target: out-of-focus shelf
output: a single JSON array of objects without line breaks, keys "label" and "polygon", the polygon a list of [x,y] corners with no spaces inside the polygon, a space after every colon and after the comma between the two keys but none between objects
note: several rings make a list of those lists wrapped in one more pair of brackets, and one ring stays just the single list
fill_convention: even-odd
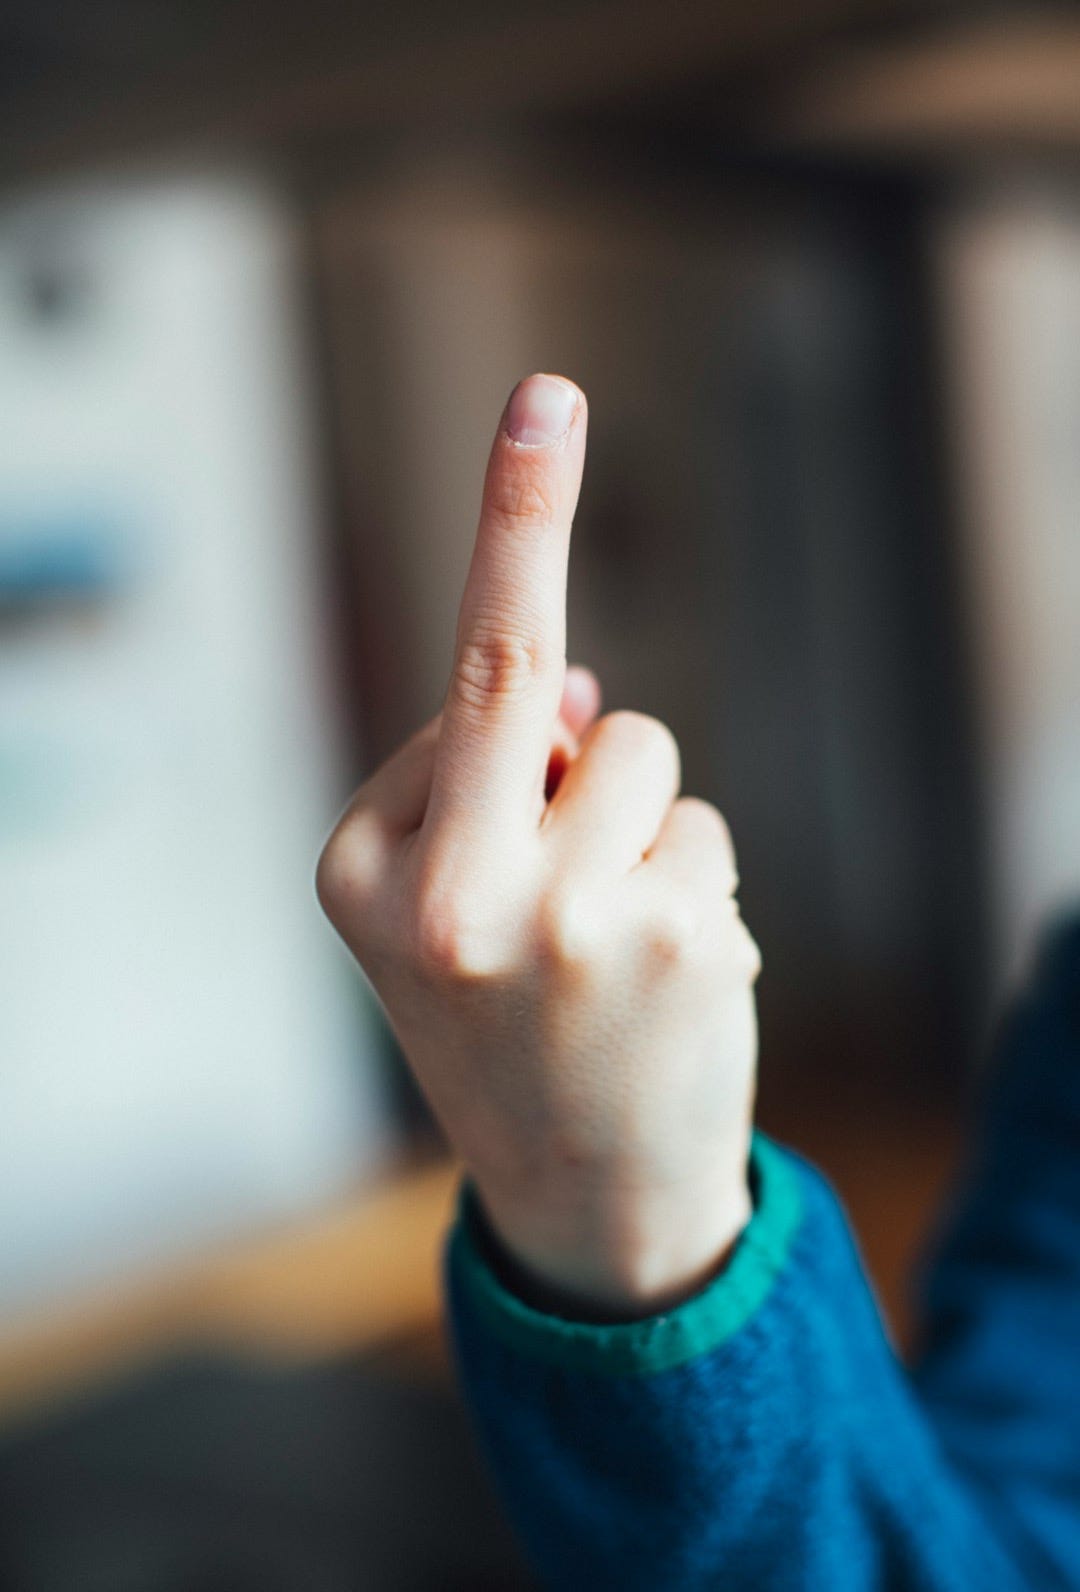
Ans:
[{"label": "out-of-focus shelf", "polygon": [[1073,149],[1080,138],[1080,98],[1075,91],[1080,22],[1069,7],[1038,0],[1012,7],[925,0],[784,0],[766,7],[748,0],[661,7],[656,0],[582,0],[575,5],[498,8],[488,0],[468,0],[441,15],[413,0],[391,7],[341,6],[334,0],[275,0],[262,11],[259,48],[253,51],[248,8],[236,0],[198,7],[157,0],[138,25],[123,11],[106,27],[99,7],[90,28],[75,0],[52,9],[19,0],[12,10],[10,62],[0,73],[0,173],[10,180],[134,160],[240,150],[300,153],[313,146],[381,150],[398,138],[443,137],[448,127],[507,126],[555,113],[618,114],[696,98],[704,122],[761,150],[890,159]]},{"label": "out-of-focus shelf", "polygon": [[888,158],[998,157],[1007,153],[1073,151],[1080,140],[1080,18],[1068,8],[1033,5],[935,19],[934,24],[882,40],[841,40],[816,55],[808,68],[779,79],[757,106],[757,128],[775,145],[828,155]]},{"label": "out-of-focus shelf", "polygon": [[0,1322],[0,1419],[108,1379],[153,1359],[204,1345],[235,1347],[258,1356],[305,1359],[359,1352],[430,1367],[439,1363],[440,1251],[451,1217],[459,1169],[443,1159],[435,1164],[401,1167],[339,1207],[301,1223],[217,1250],[194,1261]]},{"label": "out-of-focus shelf", "polygon": [[390,7],[342,6],[335,0],[275,0],[261,9],[257,45],[253,42],[249,7],[234,0],[196,7],[158,0],[139,27],[125,11],[106,29],[99,9],[90,31],[75,0],[64,0],[59,17],[28,0],[18,0],[10,30],[16,47],[0,105],[0,172],[16,176],[191,150],[301,148],[310,139],[371,140],[493,119],[504,125],[529,115],[607,108],[714,82],[725,73],[810,51],[839,32],[947,11],[948,0],[753,0],[689,0],[675,7],[652,0],[578,0],[578,4],[499,6],[476,0],[439,10],[412,0]]}]

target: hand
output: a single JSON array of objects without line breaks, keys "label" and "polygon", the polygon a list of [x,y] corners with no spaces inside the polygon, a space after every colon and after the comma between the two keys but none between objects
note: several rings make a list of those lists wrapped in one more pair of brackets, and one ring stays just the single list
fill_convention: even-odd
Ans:
[{"label": "hand", "polygon": [[320,901],[374,984],[432,1110],[468,1168],[492,1229],[531,1278],[572,1305],[632,1315],[669,1307],[717,1270],[750,1214],[746,1174],[756,1059],[755,979],[761,963],[733,900],[737,881],[729,834],[717,810],[697,799],[679,799],[680,761],[674,737],[659,721],[628,711],[598,717],[595,682],[564,665],[568,542],[585,457],[586,403],[578,388],[560,378],[533,375],[512,393],[490,454],[477,537],[460,613],[452,675],[441,715],[421,730],[361,788],[324,849],[316,878]]}]

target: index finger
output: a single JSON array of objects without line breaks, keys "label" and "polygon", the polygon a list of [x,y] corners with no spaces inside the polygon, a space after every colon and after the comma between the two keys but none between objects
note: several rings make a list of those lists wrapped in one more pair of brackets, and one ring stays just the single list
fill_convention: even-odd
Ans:
[{"label": "index finger", "polygon": [[453,669],[445,704],[426,824],[469,826],[513,828],[540,818],[548,754],[565,673],[566,583],[570,532],[584,464],[586,413],[584,393],[565,378],[538,373],[518,383],[505,408],[487,466],[480,521],[460,612]]}]

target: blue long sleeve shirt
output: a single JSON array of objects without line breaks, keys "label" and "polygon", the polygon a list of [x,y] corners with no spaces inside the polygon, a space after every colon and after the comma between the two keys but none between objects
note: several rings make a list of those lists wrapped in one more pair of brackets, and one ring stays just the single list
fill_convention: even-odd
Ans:
[{"label": "blue long sleeve shirt", "polygon": [[724,1271],[702,1291],[669,1313],[604,1327],[533,1309],[496,1264],[476,1195],[466,1181],[444,1259],[449,1322],[459,1378],[506,1509],[545,1586],[564,1592],[695,1592],[699,1589],[811,1592],[1043,1592],[1080,1587],[1080,923],[1079,919],[1046,940],[1032,987],[1007,1022],[968,1175],[924,1274],[921,1347],[908,1368],[901,1365],[886,1336],[843,1212],[826,1181],[800,1157],[758,1134],[748,1168],[755,1210]]}]

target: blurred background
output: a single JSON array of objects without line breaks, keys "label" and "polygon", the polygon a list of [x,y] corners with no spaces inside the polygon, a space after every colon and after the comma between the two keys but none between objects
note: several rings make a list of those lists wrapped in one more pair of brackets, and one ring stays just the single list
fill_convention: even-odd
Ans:
[{"label": "blurred background", "polygon": [[664,717],[683,746],[686,788],[723,808],[738,840],[744,913],[763,950],[761,1123],[822,1163],[845,1197],[897,1339],[910,1331],[906,1273],[954,1167],[972,1087],[1040,923],[1080,894],[1080,24],[1073,7],[830,0],[777,4],[581,0],[519,7],[152,0],[11,0],[0,23],[0,1574],[5,1590],[526,1588],[447,1374],[436,1266],[457,1179],[363,981],[322,921],[311,885],[317,853],[350,789],[441,701],[489,440],[510,387],[530,369],[564,371],[590,395],[589,459],[571,559],[570,655],[601,675],[606,701]]}]

